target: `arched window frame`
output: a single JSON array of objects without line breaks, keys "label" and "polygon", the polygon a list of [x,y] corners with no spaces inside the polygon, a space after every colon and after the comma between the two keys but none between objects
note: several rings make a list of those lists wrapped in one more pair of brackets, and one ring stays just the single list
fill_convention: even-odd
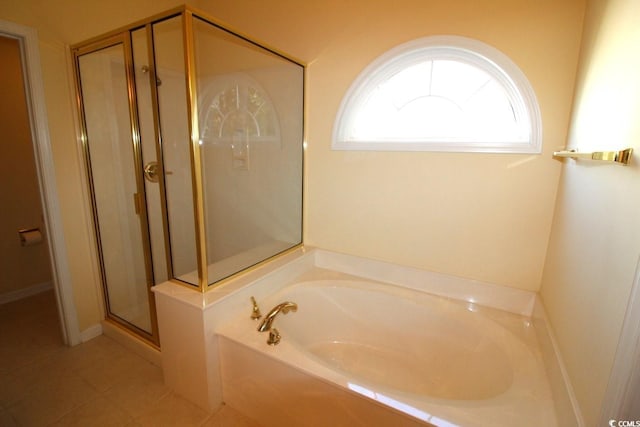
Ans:
[{"label": "arched window frame", "polygon": [[[458,36],[431,36],[405,43],[385,53],[368,66],[351,85],[340,106],[334,126],[332,148],[336,150],[414,151],[469,152],[515,153],[540,153],[542,148],[542,127],[540,111],[534,90],[524,74],[513,61],[500,51],[480,41]],[[420,62],[431,60],[454,60],[476,67],[493,77],[504,90],[511,103],[515,116],[519,122],[528,127],[527,137],[516,140],[491,141],[468,138],[464,140],[452,138],[419,138],[415,139],[399,138],[379,138],[357,139],[349,136],[352,123],[359,110],[370,95],[381,84],[397,73]]]}]

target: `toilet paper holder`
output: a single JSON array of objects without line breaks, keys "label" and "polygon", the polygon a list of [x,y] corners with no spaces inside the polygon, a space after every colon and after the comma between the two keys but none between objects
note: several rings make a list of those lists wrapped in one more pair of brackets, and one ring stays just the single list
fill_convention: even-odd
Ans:
[{"label": "toilet paper holder", "polygon": [[18,234],[20,239],[21,246],[25,247],[26,246],[32,246],[41,243],[43,239],[42,233],[38,227],[23,229],[18,230]]}]

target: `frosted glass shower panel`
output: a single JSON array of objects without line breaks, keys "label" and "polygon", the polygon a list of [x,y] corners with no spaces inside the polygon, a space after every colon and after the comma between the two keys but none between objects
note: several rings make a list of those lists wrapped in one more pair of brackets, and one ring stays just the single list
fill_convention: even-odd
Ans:
[{"label": "frosted glass shower panel", "polygon": [[209,285],[217,281],[301,243],[302,205],[303,111],[303,66],[196,17],[193,22],[196,65],[198,118],[204,195]]},{"label": "frosted glass shower panel", "polygon": [[118,44],[80,56],[78,60],[86,126],[86,146],[88,153],[96,227],[99,235],[99,245],[108,311],[114,315],[142,330],[151,333],[151,323],[149,311],[149,299],[145,266],[143,232],[134,201],[134,197],[138,192],[136,181],[134,146],[131,131],[127,84],[123,44]]},{"label": "frosted glass shower panel", "polygon": [[198,279],[193,196],[193,190],[188,119],[186,78],[183,39],[182,15],[153,24],[153,31],[158,97],[158,112],[162,138],[161,142],[165,174],[166,202],[168,229],[170,240],[172,270],[174,278],[198,286]]}]

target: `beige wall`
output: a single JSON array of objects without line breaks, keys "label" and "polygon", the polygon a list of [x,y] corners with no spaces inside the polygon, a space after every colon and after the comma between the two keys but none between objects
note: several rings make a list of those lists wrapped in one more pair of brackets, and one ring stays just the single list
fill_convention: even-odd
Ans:
[{"label": "beige wall", "polygon": [[46,242],[32,246],[22,247],[18,233],[19,229],[40,228],[45,233],[28,113],[24,90],[19,42],[15,39],[0,36],[0,56],[2,64],[0,68],[0,133],[0,158],[2,162],[0,168],[0,227],[0,295],[27,289],[32,286],[48,283],[51,279],[49,260]]},{"label": "beige wall", "polygon": [[[295,1],[291,0],[214,2],[203,0],[191,2],[236,28],[309,63],[307,141],[306,244],[525,289],[538,290],[551,222],[561,164],[551,158],[551,152],[565,144],[583,15],[583,0],[485,0],[411,0],[379,1],[357,0]],[[332,125],[342,97],[359,72],[381,53],[404,41],[432,34],[455,34],[476,38],[505,52],[526,73],[536,92],[542,109],[544,134],[543,155],[340,152],[330,151]],[[81,195],[83,182],[74,130],[65,46],[127,24],[173,6],[179,1],[160,0],[100,2],[96,0],[51,2],[0,0],[0,17],[38,29],[48,109],[64,225],[81,327],[90,326],[99,315],[99,301],[90,260],[91,247],[87,232],[86,209]]]},{"label": "beige wall", "polygon": [[[309,62],[306,212],[306,244],[519,288],[537,290],[542,273],[561,164],[551,158],[551,152],[565,144],[583,17],[583,1],[471,0],[330,1],[316,2],[276,1],[259,3],[239,0],[210,7],[220,18]],[[436,34],[453,34],[476,38],[497,48],[511,57],[531,81],[541,106],[544,131],[543,154],[539,155],[343,152],[331,151],[331,133],[337,111],[343,96],[360,71],[378,56],[398,44],[415,38]],[[242,5],[253,5],[254,13],[246,13]]]},{"label": "beige wall", "polygon": [[[637,153],[629,166],[603,166],[581,162],[568,161],[563,171],[541,293],[556,335],[587,426],[596,426],[613,360],[640,252],[640,167]],[[640,44],[640,3],[635,0],[589,0],[585,22],[585,31],[569,143],[582,151],[638,147],[640,140],[640,56],[637,49]]]}]

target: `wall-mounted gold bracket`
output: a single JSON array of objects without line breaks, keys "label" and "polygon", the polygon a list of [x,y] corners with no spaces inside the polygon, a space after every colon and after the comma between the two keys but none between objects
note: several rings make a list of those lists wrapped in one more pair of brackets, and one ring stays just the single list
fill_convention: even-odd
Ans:
[{"label": "wall-mounted gold bracket", "polygon": [[611,162],[624,165],[628,165],[632,156],[633,150],[631,147],[620,151],[609,151],[587,152],[579,152],[576,150],[561,151],[553,153],[553,157],[563,158],[586,159]]}]

